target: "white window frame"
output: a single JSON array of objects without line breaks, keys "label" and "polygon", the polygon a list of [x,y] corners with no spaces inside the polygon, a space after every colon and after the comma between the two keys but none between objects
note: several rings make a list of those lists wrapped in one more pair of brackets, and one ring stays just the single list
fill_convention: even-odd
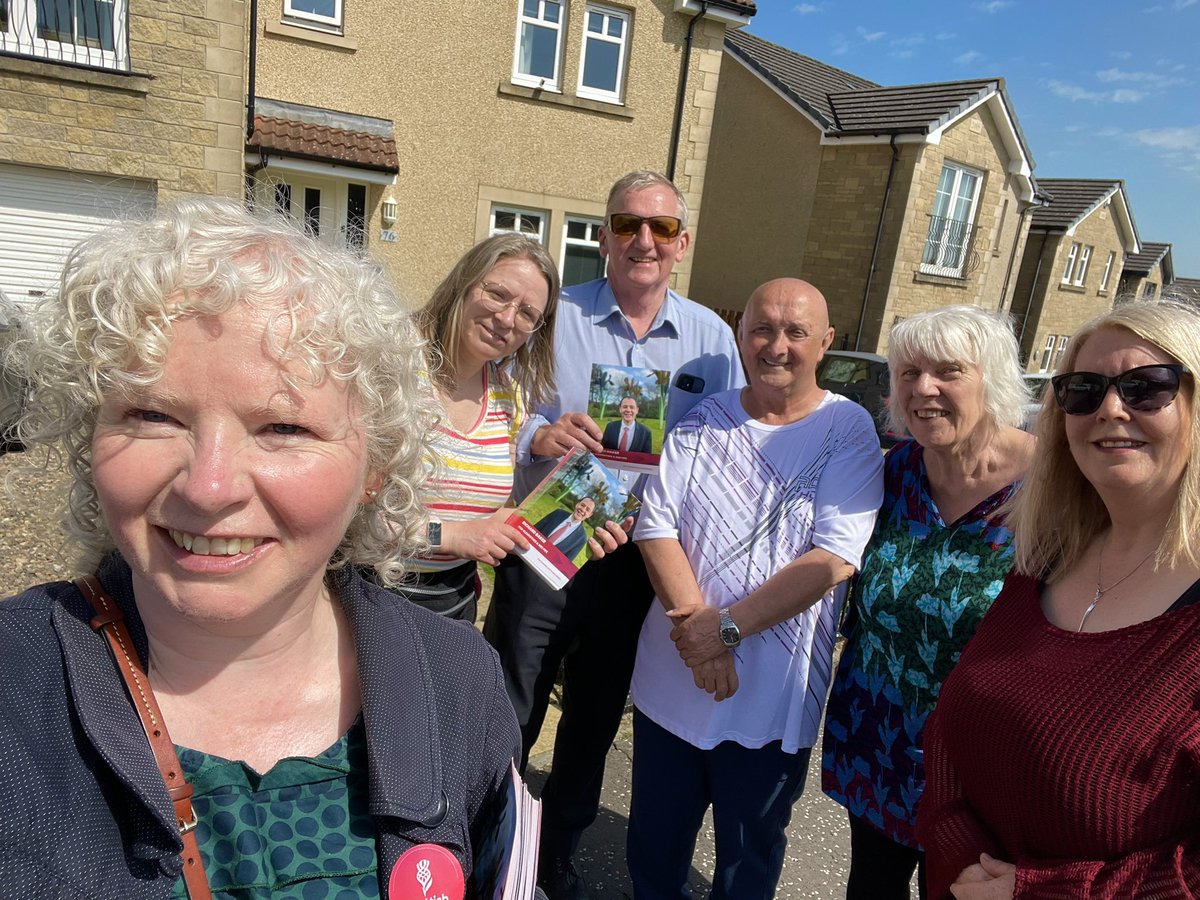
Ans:
[{"label": "white window frame", "polygon": [[[504,204],[493,204],[489,216],[489,226],[488,237],[502,233],[518,233],[535,239],[544,246],[546,239],[546,232],[549,216],[547,211],[520,207]],[[520,229],[504,228],[497,225],[497,213],[513,214],[519,220],[523,217],[536,217],[538,221],[538,227],[536,233],[531,232]]]},{"label": "white window frame", "polygon": [[1116,255],[1116,251],[1110,251],[1107,260],[1100,285],[1099,291],[1103,292],[1107,290],[1109,281]]},{"label": "white window frame", "polygon": [[[538,17],[527,17],[524,9],[526,0],[517,0],[517,19],[513,54],[512,83],[559,92],[562,69],[562,52],[567,10],[567,0],[536,0],[538,7]],[[555,32],[554,70],[551,78],[520,72],[523,29],[527,24],[533,27],[549,29]],[[548,3],[552,3],[559,8],[559,17],[556,24],[545,19],[545,10]]]},{"label": "white window frame", "polygon": [[1076,258],[1081,248],[1080,242],[1073,242],[1069,251],[1061,281],[1064,284],[1071,284]]},{"label": "white window frame", "polygon": [[1046,372],[1050,363],[1053,358],[1055,347],[1058,336],[1054,334],[1047,335],[1046,343],[1041,356],[1040,367],[1039,372]]},{"label": "white window frame", "polygon": [[[591,248],[599,252],[598,230],[603,226],[603,219],[590,216],[576,215],[567,215],[563,229],[563,239],[559,257],[559,271],[565,273],[567,254],[567,248],[570,246]],[[589,238],[572,238],[569,233],[571,223],[580,223],[586,226]]]},{"label": "white window frame", "polygon": [[[953,245],[947,238],[948,229],[943,230],[935,259],[929,262],[924,261],[934,237],[934,218],[941,218],[948,222],[957,222],[967,227],[969,236],[974,228],[980,198],[984,188],[984,173],[971,167],[946,160],[939,176],[939,188],[943,173],[948,170],[954,173],[949,192],[950,199],[945,211],[948,215],[940,216],[931,212],[931,228],[922,249],[920,268],[922,273],[961,278],[966,268],[970,242],[965,240],[960,245]],[[953,213],[960,200],[964,174],[976,178],[976,187],[965,218],[955,218]],[[946,265],[947,248],[956,246],[960,255],[957,265]],[[934,209],[937,209],[937,196],[935,192]]]},{"label": "white window frame", "polygon": [[342,0],[334,0],[334,15],[326,16],[300,9],[295,8],[293,0],[283,0],[283,16],[289,23],[342,33],[343,27],[344,4]]},{"label": "white window frame", "polygon": [[1065,351],[1069,339],[1069,335],[1061,335],[1058,339],[1053,358],[1051,368],[1053,371],[1057,371],[1059,363]]},{"label": "white window frame", "polygon": [[[78,40],[65,41],[39,35],[38,12],[39,0],[7,0],[8,21],[7,29],[0,32],[0,52],[9,52],[56,61],[76,64],[94,68],[121,71],[129,71],[127,16],[128,0],[94,0],[97,9],[105,5],[111,5],[111,29],[113,49],[109,50]],[[70,0],[72,24],[76,23],[74,0]],[[77,27],[73,31],[77,38]]]},{"label": "white window frame", "polygon": [[1087,272],[1093,248],[1091,245],[1083,245],[1082,249],[1076,263],[1076,267],[1075,278],[1073,283],[1077,286],[1084,286]]},{"label": "white window frame", "polygon": [[[585,8],[582,22],[579,67],[579,77],[576,91],[578,96],[604,102],[622,103],[623,93],[627,54],[631,24],[630,12],[601,4],[588,3]],[[608,91],[584,85],[589,40],[618,45],[617,67],[614,91]],[[621,21],[621,38],[612,38],[608,33],[609,21],[613,19]],[[588,30],[592,15],[602,15],[602,29],[600,34]]]}]

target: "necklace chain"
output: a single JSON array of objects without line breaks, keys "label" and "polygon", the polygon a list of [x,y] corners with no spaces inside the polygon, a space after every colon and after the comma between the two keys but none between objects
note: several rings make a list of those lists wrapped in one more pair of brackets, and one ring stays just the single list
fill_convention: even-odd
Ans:
[{"label": "necklace chain", "polygon": [[1102,567],[1105,548],[1107,541],[1107,536],[1101,548],[1097,564],[1096,587],[1094,598],[1084,611],[1077,631],[1082,632],[1088,618],[1100,602],[1105,594],[1125,581],[1141,568],[1157,550],[1157,546],[1151,549],[1130,571],[1107,587],[1102,587]]}]

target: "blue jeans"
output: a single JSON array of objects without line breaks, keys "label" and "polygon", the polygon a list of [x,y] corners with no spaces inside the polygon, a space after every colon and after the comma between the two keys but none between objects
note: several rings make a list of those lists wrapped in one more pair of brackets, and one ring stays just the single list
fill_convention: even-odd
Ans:
[{"label": "blue jeans", "polygon": [[697,836],[707,808],[712,805],[716,844],[716,860],[711,900],[769,900],[774,897],[784,859],[787,827],[793,807],[804,787],[811,748],[785,754],[778,741],[753,750],[728,740],[709,750],[702,750],[666,731],[635,709],[632,791],[627,843],[627,860],[636,900],[690,900],[692,894],[687,882]]}]

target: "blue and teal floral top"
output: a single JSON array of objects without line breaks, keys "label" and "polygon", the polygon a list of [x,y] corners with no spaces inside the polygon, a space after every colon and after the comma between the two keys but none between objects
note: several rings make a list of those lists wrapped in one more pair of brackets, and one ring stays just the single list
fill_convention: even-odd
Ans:
[{"label": "blue and teal floral top", "polygon": [[1012,535],[996,513],[1016,487],[1012,484],[991,495],[954,523],[944,522],[931,496],[920,444],[910,440],[894,446],[885,459],[885,496],[853,596],[852,625],[833,684],[826,716],[822,757],[822,788],[831,798],[897,842],[915,848],[916,807],[924,787],[923,727],[936,702],[942,685],[986,611],[998,595],[1012,563]]}]

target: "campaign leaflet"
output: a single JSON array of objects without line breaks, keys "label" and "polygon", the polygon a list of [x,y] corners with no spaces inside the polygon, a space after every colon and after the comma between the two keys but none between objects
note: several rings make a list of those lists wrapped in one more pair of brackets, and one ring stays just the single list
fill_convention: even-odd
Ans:
[{"label": "campaign leaflet", "polygon": [[491,805],[484,811],[479,835],[475,842],[476,849],[472,881],[475,889],[473,895],[481,900],[534,900],[540,829],[540,802],[532,797],[513,764],[510,773]]},{"label": "campaign leaflet", "polygon": [[640,472],[657,472],[665,428],[665,419],[671,384],[671,372],[663,370],[593,363],[587,413],[601,428],[603,449],[597,456],[612,468]]},{"label": "campaign leaflet", "polygon": [[562,458],[556,466],[510,515],[506,522],[518,530],[530,543],[530,550],[513,550],[554,589],[562,588],[589,559],[588,541],[596,528],[611,520],[619,523],[636,511],[640,504],[620,482],[616,475],[587,450],[576,448]]}]

